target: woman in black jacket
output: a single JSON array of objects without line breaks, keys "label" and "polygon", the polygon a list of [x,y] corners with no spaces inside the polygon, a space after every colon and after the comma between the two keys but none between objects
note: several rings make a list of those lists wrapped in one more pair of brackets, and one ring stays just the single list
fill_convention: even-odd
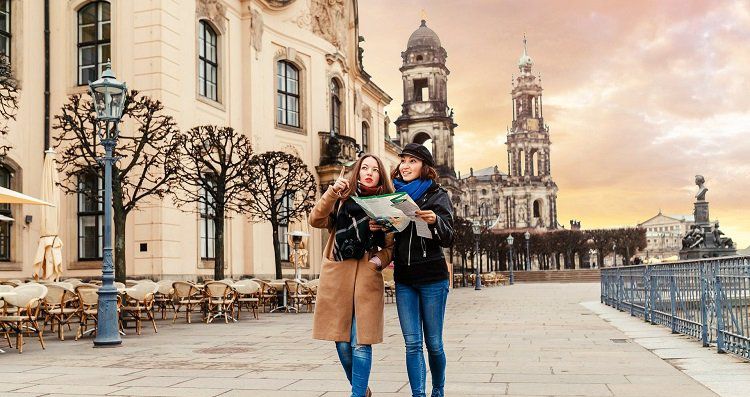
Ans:
[{"label": "woman in black jacket", "polygon": [[395,234],[394,254],[397,310],[406,348],[406,365],[413,397],[425,396],[426,372],[422,343],[424,339],[427,348],[429,365],[432,376],[432,397],[444,397],[446,357],[443,349],[442,332],[449,285],[449,274],[443,250],[453,243],[453,208],[447,191],[438,185],[432,154],[422,145],[410,142],[401,153],[401,162],[391,175],[397,191],[408,193],[421,209],[416,214],[428,224],[433,238],[418,237],[413,221],[405,230]]}]

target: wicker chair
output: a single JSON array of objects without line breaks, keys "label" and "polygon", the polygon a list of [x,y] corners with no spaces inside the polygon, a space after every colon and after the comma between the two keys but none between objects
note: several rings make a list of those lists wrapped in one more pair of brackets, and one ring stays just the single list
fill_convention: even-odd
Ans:
[{"label": "wicker chair", "polygon": [[[98,304],[98,287],[85,284],[83,284],[76,287],[75,290],[79,300],[78,309],[79,327],[76,333],[75,341],[84,336],[95,333],[97,328]],[[90,323],[94,326],[90,329],[88,328]]]},{"label": "wicker chair", "polygon": [[230,318],[235,321],[233,314],[234,305],[236,293],[233,287],[225,282],[219,281],[206,282],[204,289],[204,294],[207,314],[206,319],[206,323],[211,323],[216,317],[223,317],[226,324]]},{"label": "wicker chair", "polygon": [[256,279],[251,279],[260,285],[260,295],[259,293],[260,305],[265,313],[267,304],[270,312],[278,303],[278,290],[273,286],[264,280]]},{"label": "wicker chair", "polygon": [[181,281],[176,281],[172,284],[173,288],[173,295],[175,307],[175,311],[173,319],[173,324],[176,321],[180,308],[185,307],[186,319],[186,323],[191,323],[191,314],[197,307],[199,311],[203,302],[201,291],[192,283]]},{"label": "wicker chair", "polygon": [[171,280],[162,280],[158,282],[157,281],[158,289],[155,295],[155,305],[161,312],[161,319],[164,320],[165,318],[165,312],[169,306],[174,312],[175,308],[173,295],[174,289],[172,285],[175,282]]},{"label": "wicker chair", "polygon": [[258,312],[259,304],[260,284],[252,280],[244,279],[236,282],[233,286],[237,293],[236,304],[237,302],[237,317],[238,321],[240,318],[242,306],[245,305],[247,309],[251,310],[255,319],[259,318]]},{"label": "wicker chair", "polygon": [[154,297],[155,293],[158,289],[158,284],[151,282],[137,283],[127,292],[125,304],[121,308],[123,315],[132,317],[136,323],[136,333],[141,336],[141,324],[143,320],[151,321],[155,333],[158,332],[153,312]]},{"label": "wicker chair", "polygon": [[306,305],[308,313],[312,311],[312,294],[307,291],[304,287],[303,284],[295,280],[284,280],[286,287],[286,292],[289,306],[296,308],[296,312],[299,313],[302,305]]},{"label": "wicker chair", "polygon": [[57,327],[59,341],[65,339],[63,328],[66,324],[70,329],[70,321],[76,317],[78,310],[76,306],[79,300],[70,283],[54,283],[46,285],[47,294],[43,302],[44,327],[50,323],[50,331],[54,331],[56,325]]},{"label": "wicker chair", "polygon": [[15,295],[5,297],[5,304],[0,311],[0,327],[6,331],[6,339],[10,344],[9,333],[15,333],[16,339],[16,347],[21,354],[23,350],[23,333],[36,334],[43,349],[46,349],[43,337],[43,327],[40,327],[37,320],[39,316],[43,300],[47,293],[47,288],[40,284],[32,283],[14,288]]}]

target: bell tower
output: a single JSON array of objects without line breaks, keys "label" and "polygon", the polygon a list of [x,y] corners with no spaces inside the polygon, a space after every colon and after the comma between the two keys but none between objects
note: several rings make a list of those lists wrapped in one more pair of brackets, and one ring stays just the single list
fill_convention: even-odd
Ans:
[{"label": "bell tower", "polygon": [[401,146],[414,142],[422,144],[431,141],[431,146],[427,145],[433,155],[442,185],[455,185],[456,174],[454,166],[453,141],[454,128],[458,126],[453,122],[453,113],[447,103],[447,78],[450,72],[446,66],[447,51],[441,46],[440,40],[435,32],[426,26],[426,22],[423,18],[418,29],[412,33],[408,41],[406,50],[401,53],[403,62],[401,67],[404,98],[401,115],[395,122]]},{"label": "bell tower", "polygon": [[525,34],[523,41],[524,48],[518,64],[519,74],[512,82],[513,123],[507,133],[508,161],[508,180],[511,187],[523,187],[524,194],[505,198],[511,201],[507,204],[509,214],[507,228],[529,227],[553,229],[557,228],[557,215],[556,200],[557,186],[551,178],[550,141],[549,127],[544,123],[541,78],[532,74],[533,60],[528,54]]}]

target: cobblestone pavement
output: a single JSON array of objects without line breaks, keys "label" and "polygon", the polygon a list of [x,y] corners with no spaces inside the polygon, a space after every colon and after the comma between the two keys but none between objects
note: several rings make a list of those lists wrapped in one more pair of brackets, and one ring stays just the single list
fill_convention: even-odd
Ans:
[{"label": "cobblestone pavement", "polygon": [[[72,341],[73,331],[68,332],[70,340],[58,341],[53,334],[47,334],[48,350],[42,351],[37,341],[30,338],[22,355],[12,350],[0,356],[0,396],[35,395],[200,396],[258,396],[265,397],[348,396],[348,384],[338,362],[333,343],[310,339],[311,314],[297,314],[261,314],[261,320],[253,320],[245,315],[240,322],[231,324],[217,323],[209,324],[160,321],[158,335],[146,325],[142,337],[129,330],[120,348],[93,349],[91,339]],[[599,284],[519,284],[475,291],[467,288],[451,291],[446,318],[445,348],[448,359],[446,394],[450,396],[492,395],[541,396],[715,396],[712,391],[630,338],[587,307],[598,301]],[[374,363],[371,381],[374,396],[409,396],[410,392],[404,364],[404,348],[394,304],[387,304],[385,342],[374,347]],[[750,376],[750,369],[746,369],[740,376]],[[627,315],[605,307],[620,316]]]}]

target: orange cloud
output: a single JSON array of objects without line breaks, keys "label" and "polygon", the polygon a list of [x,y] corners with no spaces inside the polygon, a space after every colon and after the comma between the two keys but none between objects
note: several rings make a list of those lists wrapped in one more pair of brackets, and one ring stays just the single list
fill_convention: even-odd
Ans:
[{"label": "orange cloud", "polygon": [[410,34],[419,26],[421,8],[427,10],[428,26],[437,32],[448,54],[449,102],[456,114],[456,168],[463,171],[498,164],[503,171],[508,168],[504,143],[506,126],[511,123],[510,82],[522,49],[521,38],[526,31],[535,73],[541,74],[544,88],[544,115],[552,136],[552,173],[559,186],[559,220],[580,219],[585,227],[632,225],[649,218],[661,208],[666,213],[691,213],[694,191],[693,174],[706,175],[712,218],[720,218],[723,230],[743,248],[750,244],[750,215],[746,215],[750,192],[750,164],[746,159],[750,149],[750,93],[750,52],[744,50],[750,39],[750,4],[744,1],[640,1],[618,2],[586,1],[446,1],[359,0],[360,31],[365,37],[364,65],[375,81],[395,98],[388,110],[393,120],[399,115],[401,99],[400,52],[404,50]]}]

